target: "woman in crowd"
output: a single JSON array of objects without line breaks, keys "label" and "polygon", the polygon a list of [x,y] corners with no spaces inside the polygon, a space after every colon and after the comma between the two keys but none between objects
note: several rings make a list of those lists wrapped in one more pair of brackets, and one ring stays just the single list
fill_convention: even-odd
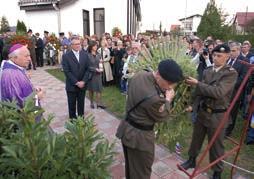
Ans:
[{"label": "woman in crowd", "polygon": [[102,84],[102,77],[103,69],[101,55],[98,53],[97,52],[98,47],[97,42],[92,40],[92,41],[89,42],[88,50],[88,54],[90,66],[90,74],[89,76],[90,80],[88,83],[87,90],[88,88],[90,100],[91,102],[90,106],[92,109],[95,108],[94,101],[94,93],[96,94],[96,98],[97,108],[101,108],[104,109],[105,107],[106,106],[102,105],[101,100]]},{"label": "woman in crowd", "polygon": [[103,63],[104,70],[103,73],[103,84],[106,85],[111,81],[113,80],[112,70],[111,69],[110,60],[111,58],[109,49],[107,47],[107,43],[105,39],[102,39],[100,44],[101,46],[98,50],[98,52],[101,56]]}]

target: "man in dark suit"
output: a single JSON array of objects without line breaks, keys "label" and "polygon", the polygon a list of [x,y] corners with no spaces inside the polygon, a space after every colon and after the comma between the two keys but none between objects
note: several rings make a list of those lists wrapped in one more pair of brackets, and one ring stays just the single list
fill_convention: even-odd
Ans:
[{"label": "man in dark suit", "polygon": [[34,34],[36,35],[36,49],[35,47],[36,56],[37,66],[39,67],[43,67],[44,63],[43,65],[43,47],[44,49],[43,40],[40,38],[40,34],[38,33]]},{"label": "man in dark suit", "polygon": [[64,71],[66,78],[66,89],[68,101],[69,116],[71,120],[77,118],[76,112],[76,108],[77,108],[78,116],[84,116],[84,105],[86,86],[88,80],[88,76],[89,62],[87,54],[83,51],[81,49],[81,43],[79,38],[75,36],[71,38],[71,50],[64,54],[62,58],[63,71]]},{"label": "man in dark suit", "polygon": [[[241,47],[240,44],[233,42],[235,43],[230,44],[230,58],[227,63],[230,66],[236,70],[238,74],[237,80],[233,91],[232,98],[234,97],[238,90],[245,76],[247,70],[246,66],[241,63],[240,61],[243,60],[241,54],[240,56],[241,51]],[[230,115],[231,117],[231,122],[227,128],[226,131],[226,136],[230,136],[234,128],[235,124],[240,105],[241,97],[241,95],[238,100],[236,102],[232,110]]]}]

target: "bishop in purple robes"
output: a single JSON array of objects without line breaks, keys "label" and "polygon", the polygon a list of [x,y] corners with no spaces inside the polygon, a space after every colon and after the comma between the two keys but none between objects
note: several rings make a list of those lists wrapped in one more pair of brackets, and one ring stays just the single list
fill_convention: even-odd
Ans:
[{"label": "bishop in purple robes", "polygon": [[25,72],[25,70],[28,66],[31,60],[29,51],[26,46],[24,46],[20,44],[15,44],[10,48],[9,53],[9,60],[3,62],[1,66],[0,75],[0,101],[12,101],[16,100],[17,101],[17,105],[22,108],[24,104],[25,99],[30,95],[33,93],[33,87],[28,77]]}]

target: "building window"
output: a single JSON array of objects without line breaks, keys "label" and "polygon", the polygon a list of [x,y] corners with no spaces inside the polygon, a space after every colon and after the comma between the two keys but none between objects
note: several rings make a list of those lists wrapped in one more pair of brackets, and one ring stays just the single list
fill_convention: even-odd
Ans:
[{"label": "building window", "polygon": [[83,35],[85,36],[86,35],[90,36],[90,24],[89,11],[85,10],[83,10]]},{"label": "building window", "polygon": [[184,29],[186,30],[190,30],[191,32],[192,28],[192,21],[186,21],[184,24]]},{"label": "building window", "polygon": [[95,34],[100,37],[105,31],[105,15],[104,8],[95,8],[94,11],[94,34]]}]

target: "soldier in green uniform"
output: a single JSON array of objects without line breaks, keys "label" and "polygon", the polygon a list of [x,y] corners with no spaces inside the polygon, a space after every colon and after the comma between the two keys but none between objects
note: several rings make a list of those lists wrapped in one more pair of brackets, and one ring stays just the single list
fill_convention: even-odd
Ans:
[{"label": "soldier in green uniform", "polygon": [[121,140],[123,147],[125,159],[125,171],[126,179],[150,179],[151,173],[151,169],[154,159],[154,147],[155,137],[153,129],[156,122],[166,121],[170,115],[170,104],[174,96],[174,87],[176,83],[183,79],[182,71],[175,61],[170,59],[161,61],[156,72],[149,72],[143,71],[136,74],[130,79],[128,90],[128,95],[126,107],[126,119],[121,122],[118,128],[116,136]]},{"label": "soldier in green uniform", "polygon": [[[196,158],[199,153],[206,135],[207,133],[208,137],[208,141],[210,141],[219,125],[221,120],[229,105],[231,99],[231,95],[235,85],[237,78],[237,72],[226,63],[229,58],[230,48],[226,44],[222,44],[215,47],[212,52],[213,58],[214,66],[207,68],[204,72],[203,76],[202,81],[199,81],[194,78],[190,77],[186,79],[186,83],[193,86],[196,86],[195,101],[194,99],[193,110],[198,111],[197,112],[197,120],[194,124],[194,128],[192,138],[192,140],[189,151],[189,160],[180,165],[185,169],[195,168],[196,164]],[[224,154],[224,146],[223,142],[225,133],[225,129],[227,126],[226,124],[218,137],[215,141],[210,150],[210,162],[212,162]],[[213,179],[220,179],[223,168],[223,162],[219,162],[212,167],[214,172],[213,175]],[[190,107],[189,110],[192,110]]]}]

